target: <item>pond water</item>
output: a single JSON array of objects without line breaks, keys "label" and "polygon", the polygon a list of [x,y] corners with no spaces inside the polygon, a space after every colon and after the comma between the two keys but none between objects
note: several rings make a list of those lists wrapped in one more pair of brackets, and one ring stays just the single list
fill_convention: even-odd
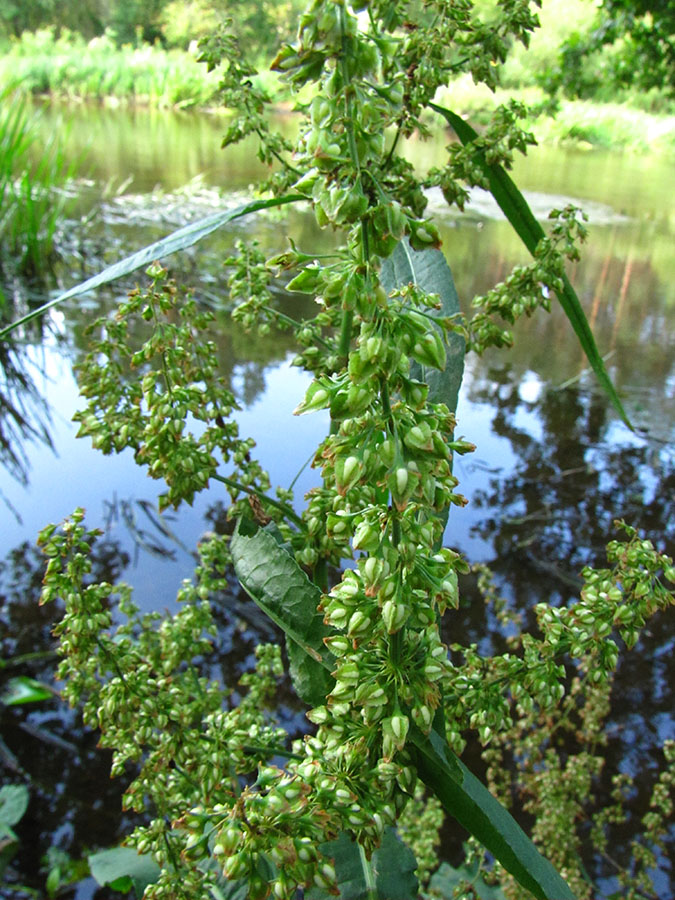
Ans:
[{"label": "pond water", "polygon": [[[675,549],[675,258],[672,253],[675,218],[670,198],[674,167],[660,159],[546,148],[517,163],[514,176],[537,213],[572,199],[589,210],[590,236],[581,262],[569,271],[636,432],[621,423],[589,373],[566,318],[559,309],[516,325],[514,349],[468,358],[457,414],[460,433],[477,445],[477,452],[456,462],[456,471],[470,506],[452,514],[445,540],[475,561],[488,561],[506,595],[525,610],[546,597],[567,603],[585,563],[601,564],[614,517],[624,517],[673,555]],[[90,526],[105,527],[107,543],[98,563],[102,572],[123,573],[142,608],[175,609],[175,592],[194,564],[191,550],[204,530],[222,526],[224,497],[216,487],[157,526],[157,487],[126,453],[106,459],[76,437],[71,419],[79,404],[72,366],[86,352],[85,325],[114,306],[130,284],[124,282],[62,306],[6,362],[5,391],[26,419],[0,453],[0,510],[0,636],[3,656],[50,645],[48,616],[34,605],[41,574],[32,546],[38,529],[84,505]],[[261,171],[250,146],[220,151],[223,120],[216,116],[61,107],[43,110],[45,133],[60,129],[86,173],[62,236],[63,258],[54,275],[61,290],[189,221],[244,198]],[[228,226],[169,264],[172,273],[217,310],[220,365],[241,403],[240,431],[256,439],[256,452],[277,485],[288,486],[329,427],[325,415],[291,416],[309,380],[289,363],[293,355],[287,336],[278,333],[265,340],[242,334],[223,312],[226,276],[222,263],[238,236],[254,237],[270,252],[286,249],[289,236],[304,250],[318,253],[333,240],[305,214],[259,214]],[[74,854],[85,839],[100,847],[113,840],[119,826],[81,825],[93,795],[88,779],[106,778],[91,739],[84,750],[59,750],[26,731],[26,721],[74,745],[78,726],[55,710],[30,715],[14,713],[2,724],[6,748],[38,783],[45,815],[32,817],[32,840],[44,853],[56,832],[61,846]],[[619,669],[607,766],[650,772],[658,762],[658,742],[675,735],[672,692],[675,685],[672,618],[660,617]],[[489,198],[476,191],[464,216],[450,214],[436,195],[429,195],[463,307],[528,256]],[[256,635],[241,628],[241,610],[223,619],[223,667],[231,675],[249,659]],[[452,626],[486,647],[495,639],[467,578],[466,603]],[[411,141],[407,151],[416,165],[442,164],[447,137],[441,134],[431,142]],[[18,307],[39,297],[40,288],[12,285]],[[298,503],[317,475],[305,468],[295,485]],[[287,295],[278,301],[302,316],[304,301]],[[632,801],[633,818],[644,808],[647,786]],[[55,766],[68,770],[56,789],[49,773]],[[22,849],[22,865],[35,868],[35,854]],[[101,815],[116,801],[101,794]]]}]

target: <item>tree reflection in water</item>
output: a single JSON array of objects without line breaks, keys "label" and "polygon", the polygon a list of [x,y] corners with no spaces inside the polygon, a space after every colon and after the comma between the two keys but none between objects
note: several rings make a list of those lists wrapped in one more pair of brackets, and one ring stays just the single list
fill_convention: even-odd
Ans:
[{"label": "tree reflection in water", "polygon": [[[50,411],[47,403],[35,384],[35,375],[45,375],[22,349],[8,341],[0,341],[0,469],[5,469],[11,477],[24,486],[28,483],[30,464],[25,444],[38,442],[51,447],[52,443],[49,429],[50,421]],[[13,514],[20,520],[20,513],[12,508]],[[9,504],[0,490],[0,499]]]},{"label": "tree reflection in water", "polygon": [[[613,523],[618,517],[627,521],[671,557],[675,556],[675,453],[672,445],[631,433],[613,421],[604,397],[576,386],[562,390],[544,388],[535,402],[527,402],[508,367],[490,369],[482,380],[472,386],[471,400],[492,409],[492,433],[508,441],[516,463],[507,475],[495,468],[471,500],[479,518],[471,531],[494,550],[489,563],[501,591],[513,607],[523,612],[526,629],[534,626],[533,606],[542,600],[565,605],[578,596],[583,566],[606,567],[605,544],[617,536]],[[640,818],[647,811],[651,789],[662,760],[662,741],[675,738],[675,637],[667,611],[654,616],[635,649],[622,653],[613,690],[604,767],[598,797],[599,805],[609,802],[612,773],[627,772],[637,779],[628,803],[629,819],[613,831],[613,857],[626,863],[630,843],[640,831]],[[455,640],[458,632],[479,645],[481,653],[506,652],[505,633],[478,594],[475,578],[467,576],[462,587],[463,606],[447,640]],[[612,878],[612,865],[593,857],[590,846],[587,866],[593,878]],[[480,769],[480,748],[475,744],[467,751],[476,755],[475,766]],[[675,852],[675,833],[672,829],[666,853]],[[672,896],[673,883],[665,886],[659,896]],[[576,752],[571,745],[563,752]]]}]

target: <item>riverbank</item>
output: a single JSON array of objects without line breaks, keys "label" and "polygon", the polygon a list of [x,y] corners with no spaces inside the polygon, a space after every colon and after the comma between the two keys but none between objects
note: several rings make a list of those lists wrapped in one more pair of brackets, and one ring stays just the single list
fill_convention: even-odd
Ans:
[{"label": "riverbank", "polygon": [[[73,102],[94,102],[110,106],[129,105],[162,108],[204,108],[218,110],[218,74],[207,70],[191,53],[148,45],[118,48],[106,35],[88,43],[74,33],[57,39],[51,29],[24,34],[20,41],[13,42],[0,57],[0,87],[15,85],[28,94]],[[640,97],[620,102],[562,101],[555,117],[540,115],[523,123],[542,144],[608,149],[639,153],[652,152],[675,159],[675,111],[654,113],[638,107]],[[544,104],[547,98],[539,88],[523,87],[493,92],[476,86],[468,76],[463,76],[438,94],[437,101],[470,119],[476,126],[486,122],[495,106],[514,98],[536,108]],[[290,97],[274,72],[262,72],[258,78],[282,106],[290,106]]]},{"label": "riverbank", "polygon": [[[638,107],[628,98],[619,102],[596,102],[589,100],[562,100],[554,116],[545,113],[525,119],[522,126],[532,132],[539,144],[620,151],[641,154],[650,152],[665,156],[675,161],[675,112],[654,113]],[[497,90],[493,93],[483,86],[477,87],[468,76],[463,76],[439,93],[435,102],[450,108],[468,118],[476,125],[487,123],[494,108],[514,98],[532,109],[543,108],[548,99],[541,89],[534,87]]]},{"label": "riverbank", "polygon": [[0,57],[0,86],[15,85],[28,94],[69,101],[93,101],[113,106],[126,104],[162,108],[204,107],[215,104],[218,85],[218,75],[196,60],[195,55],[181,50],[165,50],[158,46],[144,44],[119,48],[105,35],[88,42],[73,32],[57,38],[51,28],[31,33],[26,32],[9,46]]}]

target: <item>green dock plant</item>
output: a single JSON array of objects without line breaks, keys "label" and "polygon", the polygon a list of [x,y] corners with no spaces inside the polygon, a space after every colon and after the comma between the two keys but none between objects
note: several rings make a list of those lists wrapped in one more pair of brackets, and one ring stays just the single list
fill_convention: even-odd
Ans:
[{"label": "green dock plant", "polygon": [[[565,857],[556,870],[458,756],[472,730],[484,746],[498,748],[517,727],[520,741],[540,722],[568,716],[566,660],[584,670],[593,686],[607,685],[617,664],[619,636],[631,647],[651,614],[673,602],[664,582],[675,580],[672,562],[633,534],[611,548],[612,569],[588,572],[580,601],[565,609],[538,606],[539,635],[524,633],[513,652],[483,660],[475,647],[447,647],[441,639],[441,617],[458,606],[458,576],[468,564],[443,542],[450,509],[465,505],[452,469],[453,455],[474,449],[457,431],[454,412],[466,351],[510,344],[509,324],[558,298],[618,413],[625,418],[573,289],[564,274],[565,257],[575,259],[583,225],[573,209],[555,211],[545,234],[505,170],[533,139],[518,128],[519,106],[501,107],[480,137],[455,114],[432,103],[436,89],[462,70],[493,87],[511,41],[526,41],[537,20],[526,0],[504,0],[493,17],[481,18],[470,2],[313,0],[299,20],[296,41],[280,49],[272,65],[301,96],[303,123],[294,150],[269,128],[266,93],[251,82],[252,69],[232,34],[210,36],[202,45],[202,58],[221,73],[221,89],[234,114],[224,143],[256,135],[261,159],[274,165],[264,187],[269,197],[195,223],[114,266],[63,296],[76,295],[190,244],[226,222],[264,208],[299,202],[310,205],[319,225],[343,236],[335,252],[323,257],[295,245],[267,259],[254,244],[240,244],[229,262],[233,315],[251,329],[289,328],[299,343],[295,363],[313,376],[296,414],[328,410],[331,425],[312,462],[322,477],[300,510],[288,488],[270,492],[269,479],[231,417],[236,401],[218,377],[208,315],[152,262],[149,287],[134,291],[113,317],[96,323],[91,353],[80,366],[81,432],[106,454],[130,448],[151,477],[165,482],[161,504],[177,506],[215,483],[230,492],[235,533],[202,540],[196,574],[179,591],[177,616],[140,615],[126,586],[91,582],[89,555],[95,538],[80,509],[59,529],[49,525],[39,539],[48,560],[42,601],[64,600],[66,615],[58,626],[65,693],[113,751],[113,775],[138,766],[125,798],[128,808],[148,816],[126,842],[155,863],[144,897],[292,898],[300,887],[311,897],[413,898],[418,892],[415,855],[397,837],[396,824],[422,856],[421,875],[432,869],[434,840],[415,840],[409,809],[419,809],[421,784],[435,798],[424,820],[437,827],[439,805],[481,844],[505,889],[553,900],[589,895]],[[474,184],[490,189],[534,257],[475,303],[472,318],[461,311],[436,224],[425,215],[425,188],[440,187],[448,201],[461,207]],[[292,744],[270,709],[283,661],[278,647],[259,646],[255,671],[244,676],[236,695],[198,669],[214,629],[209,599],[224,586],[230,564],[250,597],[286,635],[286,658],[297,694],[309,707],[310,732]],[[408,135],[427,132],[429,110],[456,131],[446,167],[419,174],[399,151]],[[295,321],[275,308],[270,287],[275,278],[318,303],[315,318]],[[537,839],[548,854],[552,803],[541,802]],[[663,796],[649,838],[659,841],[668,804]],[[531,746],[533,797],[540,760]]]}]

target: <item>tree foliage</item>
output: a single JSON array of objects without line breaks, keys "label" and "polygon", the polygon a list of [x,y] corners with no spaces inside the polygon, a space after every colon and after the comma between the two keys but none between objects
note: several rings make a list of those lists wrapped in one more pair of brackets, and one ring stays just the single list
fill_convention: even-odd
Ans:
[{"label": "tree foliage", "polygon": [[262,53],[291,37],[292,24],[304,5],[304,0],[284,0],[278,3],[267,0],[80,0],[0,0],[0,31],[17,38],[23,32],[45,27],[66,28],[80,33],[88,39],[110,30],[119,44],[132,43],[140,40],[187,48],[190,42],[205,37],[228,19],[233,19],[239,36]]},{"label": "tree foliage", "polygon": [[542,82],[552,92],[562,92],[571,97],[589,97],[602,90],[630,87],[646,90],[657,88],[675,96],[675,2],[671,0],[603,0],[592,28],[586,33],[574,33],[562,44],[556,65],[545,74]]}]

